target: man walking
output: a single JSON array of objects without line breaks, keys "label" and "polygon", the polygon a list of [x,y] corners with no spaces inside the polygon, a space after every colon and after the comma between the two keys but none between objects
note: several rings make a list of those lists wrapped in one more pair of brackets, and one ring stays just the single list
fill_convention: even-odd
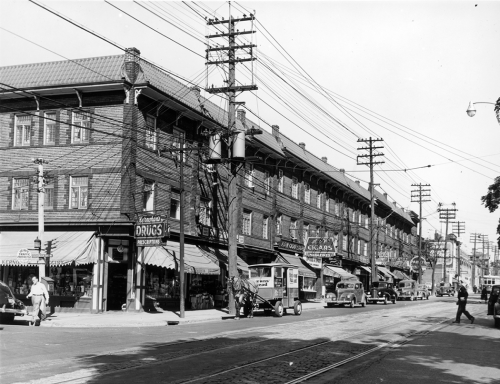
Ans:
[{"label": "man walking", "polygon": [[[37,277],[33,275],[32,280],[33,284],[32,284],[30,293],[27,295],[27,299],[31,297],[33,307],[32,318],[32,323],[29,325],[39,325],[41,319],[45,321],[46,313],[46,307],[49,302],[49,295],[45,285],[39,282]],[[40,319],[39,315],[40,311],[42,315]]]},{"label": "man walking", "polygon": [[452,323],[460,323],[460,321],[462,313],[466,315],[466,317],[470,320],[471,324],[473,324],[475,319],[466,309],[467,300],[468,296],[468,292],[467,291],[463,285],[461,285],[458,294],[458,299],[457,303],[458,307],[456,316],[456,320]]}]

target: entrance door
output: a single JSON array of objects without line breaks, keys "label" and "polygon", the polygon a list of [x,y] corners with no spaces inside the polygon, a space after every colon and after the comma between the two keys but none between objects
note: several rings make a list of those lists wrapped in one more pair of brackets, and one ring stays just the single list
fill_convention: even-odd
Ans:
[{"label": "entrance door", "polygon": [[108,263],[108,279],[107,302],[107,310],[121,310],[122,305],[126,303],[127,293],[127,263]]}]

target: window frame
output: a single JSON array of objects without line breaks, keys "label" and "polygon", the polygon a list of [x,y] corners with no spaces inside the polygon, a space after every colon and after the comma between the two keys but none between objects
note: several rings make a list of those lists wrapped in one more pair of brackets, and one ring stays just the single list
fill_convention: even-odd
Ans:
[{"label": "window frame", "polygon": [[248,187],[253,188],[254,186],[253,182],[254,172],[254,165],[250,163],[247,163],[245,167],[244,184]]},{"label": "window frame", "polygon": [[278,235],[282,235],[282,226],[283,216],[282,214],[278,214],[276,218],[276,234]]},{"label": "window frame", "polygon": [[269,216],[263,216],[262,236],[264,240],[269,238]]},{"label": "window frame", "polygon": [[291,197],[297,199],[298,199],[298,187],[299,185],[297,177],[292,177],[292,182]]},{"label": "window frame", "polygon": [[[170,204],[169,217],[170,219],[179,220],[180,220],[180,199],[176,198],[171,196],[170,200]],[[175,207],[176,207],[174,216],[172,216],[172,204],[175,200],[176,204]]]},{"label": "window frame", "polygon": [[[89,205],[89,176],[70,176],[70,191],[69,206],[71,210],[79,209],[88,209]],[[77,207],[73,206],[73,190],[78,187],[78,198]],[[82,192],[82,187],[86,189],[86,204],[84,205],[81,204]],[[75,184],[75,179],[86,179],[87,182],[86,185],[80,184]]]},{"label": "window frame", "polygon": [[[172,132],[172,145],[174,148],[181,149],[180,137],[181,138],[182,136],[184,144],[182,149],[184,149],[183,157],[182,157],[184,164],[187,164],[186,141],[186,134],[184,130],[177,128],[179,127],[174,127]],[[178,151],[174,153],[174,156],[177,160],[179,163],[181,160],[181,153],[182,152]]]},{"label": "window frame", "polygon": [[298,220],[296,219],[291,219],[290,228],[290,237],[295,240],[299,239],[298,238],[297,236],[298,228]]},{"label": "window frame", "polygon": [[[86,144],[90,142],[90,133],[91,123],[90,112],[86,111],[71,111],[71,123],[72,121],[71,130],[71,144]],[[75,141],[76,127],[80,127],[81,133],[81,138],[77,141],[76,139]],[[87,119],[76,119],[75,116],[76,114],[85,115],[89,118]],[[78,125],[77,121],[78,122],[88,122],[88,127],[84,127],[83,125]],[[86,138],[85,140],[84,135]]]},{"label": "window frame", "polygon": [[[157,117],[153,115],[149,114],[146,115],[145,124],[145,144],[146,148],[153,150],[157,149],[158,138],[157,131]],[[151,120],[152,118],[153,124],[152,129],[150,126],[147,120]]]},{"label": "window frame", "polygon": [[245,209],[244,211],[243,209],[242,219],[242,223],[241,232],[243,235],[250,236],[252,235],[252,220],[253,212]]},{"label": "window frame", "polygon": [[284,189],[284,177],[283,170],[279,169],[281,170],[278,170],[278,191],[281,193],[283,193]]},{"label": "window frame", "polygon": [[[30,188],[30,183],[29,178],[21,177],[18,178],[14,177],[12,179],[12,210],[29,210]],[[19,201],[20,203],[18,208],[16,205],[16,201],[18,201],[16,198],[16,192],[18,189],[20,190]],[[27,185],[22,185],[16,186],[16,181],[20,180],[25,180]],[[25,193],[26,197],[24,200],[27,206],[23,207],[23,199],[22,197]]]},{"label": "window frame", "polygon": [[[153,180],[148,179],[144,179],[143,184],[143,208],[142,206],[143,212],[155,212],[155,208],[156,182]],[[146,191],[146,186],[150,186],[152,188],[148,191]],[[148,197],[146,199],[146,193],[148,193]],[[149,206],[151,203],[151,207]]]},{"label": "window frame", "polygon": [[304,183],[304,201],[306,204],[310,204],[311,200],[311,189],[309,184],[308,183]]},{"label": "window frame", "polygon": [[[14,134],[14,146],[18,147],[31,146],[31,137],[33,125],[32,119],[30,115],[18,114],[20,115],[15,115]],[[20,124],[19,121],[23,116],[28,120],[29,118],[29,124]],[[19,127],[21,127],[21,142],[18,144],[19,133],[18,130]],[[27,126],[30,129],[26,129]]]},{"label": "window frame", "polygon": [[[56,120],[56,116],[57,116],[55,111],[47,111],[49,112],[44,112],[44,120],[43,141],[43,145],[55,145],[56,125],[56,121],[52,121]],[[51,125],[53,129],[53,140],[51,141],[48,140],[48,126]],[[48,116],[49,115],[53,115],[53,120],[47,120]],[[49,118],[52,119],[52,117]]]},{"label": "window frame", "polygon": [[316,204],[316,208],[321,209],[322,209],[322,194],[319,190],[317,194]]},{"label": "window frame", "polygon": [[[54,209],[55,197],[54,192],[55,194],[55,188],[54,183],[50,183],[44,186],[44,209],[48,209],[50,210]],[[49,205],[49,202],[51,201],[47,201],[48,197],[48,192],[46,192],[50,190],[51,191],[52,201],[52,205]]]},{"label": "window frame", "polygon": [[330,199],[329,194],[325,192],[325,211],[329,213],[330,211]]},{"label": "window frame", "polygon": [[269,173],[269,171],[264,171],[264,194],[268,197],[271,192],[271,176]]},{"label": "window frame", "polygon": [[[211,216],[212,208],[212,200],[204,199],[200,199],[199,212],[199,222],[200,224],[205,226],[210,227],[212,226],[212,220]],[[202,216],[202,210],[206,211],[205,212],[205,219],[203,223]]]}]

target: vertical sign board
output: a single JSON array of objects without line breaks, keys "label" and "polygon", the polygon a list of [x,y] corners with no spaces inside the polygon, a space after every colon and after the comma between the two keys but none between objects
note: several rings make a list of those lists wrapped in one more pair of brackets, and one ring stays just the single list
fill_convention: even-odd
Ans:
[{"label": "vertical sign board", "polygon": [[164,217],[160,216],[144,216],[139,218],[138,222],[134,226],[134,236],[137,241],[137,246],[146,247],[158,246],[162,245],[162,238],[168,238],[170,235],[170,229]]},{"label": "vertical sign board", "polygon": [[336,256],[337,246],[336,239],[332,237],[311,237],[307,239],[307,245],[305,246],[303,258],[310,266],[317,269],[321,269],[322,267],[323,258],[332,258]]}]

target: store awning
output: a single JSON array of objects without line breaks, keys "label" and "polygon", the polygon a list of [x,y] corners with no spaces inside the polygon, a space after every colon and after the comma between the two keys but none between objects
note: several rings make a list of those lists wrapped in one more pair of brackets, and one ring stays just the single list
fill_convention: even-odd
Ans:
[{"label": "store awning", "polygon": [[[179,266],[180,244],[175,242],[170,242],[166,245],[157,247],[144,247],[144,263],[179,271]],[[220,267],[204,254],[204,253],[199,247],[189,244],[184,244],[184,269],[186,273],[194,274],[217,275],[220,273]]]},{"label": "store awning", "polygon": [[[203,254],[214,262],[215,264],[220,265],[219,263],[222,263],[227,266],[228,264],[228,255],[227,251],[216,248],[205,246],[197,246]],[[238,271],[244,275],[248,276],[249,272],[248,264],[244,260],[237,256],[237,267]]]},{"label": "store awning", "polygon": [[337,276],[341,278],[341,280],[348,280],[353,279],[358,280],[357,276],[353,275],[350,273],[342,269],[342,268],[330,266],[326,266],[324,267],[332,271]]},{"label": "store awning", "polygon": [[287,263],[297,266],[299,270],[299,276],[317,278],[316,274],[313,270],[306,266],[298,256],[286,254],[281,254],[280,252],[280,257],[284,259]]},{"label": "store awning", "polygon": [[410,280],[410,277],[408,276],[404,273],[398,270],[394,270],[392,273],[396,279],[401,280]]},{"label": "store awning", "polygon": [[[384,279],[388,278],[387,277],[380,269],[381,269],[381,267],[377,267],[378,276]],[[371,267],[363,266],[359,266],[370,274],[372,273]],[[392,276],[388,276],[391,278],[392,278]]]},{"label": "store awning", "polygon": [[370,274],[371,274],[371,268],[369,267],[364,266],[360,266],[360,268],[364,270]]},{"label": "store awning", "polygon": [[395,278],[397,277],[389,270],[387,268],[378,266],[377,269],[379,271],[383,273],[386,277]]},{"label": "store awning", "polygon": [[[83,231],[81,232],[45,232],[43,237],[44,241],[42,246],[41,253],[50,254],[50,265],[57,266],[70,264],[74,262],[78,265],[94,263],[97,259],[97,252],[95,232],[91,231]],[[27,232],[23,231],[17,232],[0,232],[0,264],[5,265],[19,265],[24,266],[33,265],[37,265],[38,257],[38,250],[33,249],[33,242],[38,235],[38,232],[32,231]],[[18,258],[18,252],[22,249],[28,249],[31,254],[31,258]]]}]

